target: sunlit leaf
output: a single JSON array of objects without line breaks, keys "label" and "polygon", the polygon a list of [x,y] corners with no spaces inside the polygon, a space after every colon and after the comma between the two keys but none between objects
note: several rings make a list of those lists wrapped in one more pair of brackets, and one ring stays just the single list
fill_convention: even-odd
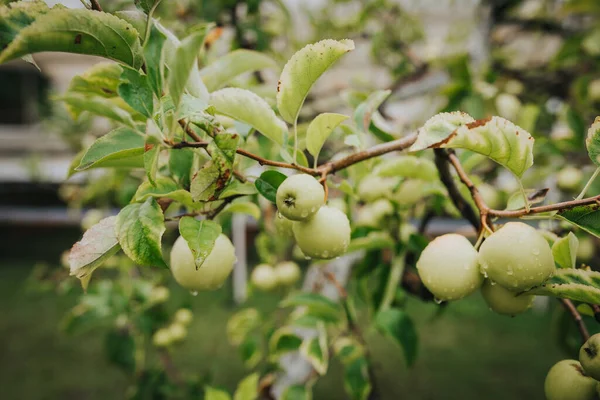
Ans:
[{"label": "sunlit leaf", "polygon": [[142,202],[151,197],[156,198],[164,198],[171,199],[193,209],[201,207],[201,204],[193,202],[191,193],[179,187],[176,182],[170,178],[158,176],[153,184],[148,181],[142,183],[138,188],[133,198],[133,201],[138,202]]},{"label": "sunlit leaf", "polygon": [[72,115],[76,118],[82,111],[86,111],[96,115],[108,118],[133,128],[136,126],[130,114],[126,111],[118,106],[117,103],[103,97],[94,95],[85,95],[80,93],[70,92],[58,98],[67,104],[71,111],[76,114]]},{"label": "sunlit leaf", "polygon": [[231,396],[225,391],[208,386],[207,385],[204,389],[204,400],[231,400]]},{"label": "sunlit leaf", "polygon": [[348,118],[347,116],[341,114],[329,113],[324,113],[319,115],[312,120],[307,130],[306,139],[306,148],[313,157],[318,158],[321,149],[327,139],[338,125]]},{"label": "sunlit leaf", "polygon": [[408,155],[401,155],[390,159],[382,161],[379,165],[377,165],[374,172],[378,175],[384,177],[400,177],[418,179],[425,181],[433,181],[439,179],[438,171],[434,163],[430,160],[425,158]]},{"label": "sunlit leaf", "polygon": [[568,235],[555,241],[552,247],[552,251],[555,262],[559,268],[576,268],[576,260],[577,252],[579,245],[579,241],[575,234],[570,231]]},{"label": "sunlit leaf", "polygon": [[327,341],[327,334],[322,323],[320,323],[317,336],[307,339],[305,339],[300,347],[300,352],[310,363],[317,373],[321,375],[326,375],[329,363],[329,353]]},{"label": "sunlit leaf", "polygon": [[302,338],[297,335],[290,327],[285,326],[276,330],[269,339],[269,355],[274,360],[287,353],[299,350],[302,343]]},{"label": "sunlit leaf", "polygon": [[259,220],[261,213],[260,208],[255,203],[249,202],[235,202],[225,207],[221,214],[226,213],[233,213],[231,214],[237,213],[246,214],[253,217],[254,219]]},{"label": "sunlit leaf", "polygon": [[369,132],[373,116],[379,107],[391,94],[391,90],[381,90],[373,93],[363,102],[357,107],[354,113],[353,118],[360,130],[366,133]]},{"label": "sunlit leaf", "polygon": [[132,129],[126,128],[118,128],[96,140],[88,150],[84,154],[79,164],[76,168],[77,172],[91,168],[96,168],[110,166],[110,162],[123,161],[123,165],[128,165],[140,167],[144,165],[141,158],[144,152],[144,137]]},{"label": "sunlit leaf", "polygon": [[409,150],[412,151],[417,151],[432,147],[436,144],[448,138],[458,127],[476,121],[469,115],[462,112],[452,112],[448,113],[441,113],[434,116],[427,121],[418,131],[417,139]]},{"label": "sunlit leaf", "polygon": [[236,345],[241,344],[252,331],[260,326],[262,322],[260,314],[255,308],[246,308],[248,309],[241,310],[231,316],[228,321],[226,330],[228,338],[231,344]]},{"label": "sunlit leaf", "polygon": [[600,167],[600,117],[596,117],[595,121],[590,127],[587,132],[586,145],[588,152],[590,158],[595,165]]},{"label": "sunlit leaf", "polygon": [[246,377],[239,383],[237,388],[234,394],[234,400],[254,400],[258,398],[258,391],[259,375],[257,372]]},{"label": "sunlit leaf", "polygon": [[562,269],[558,269],[553,277],[552,277],[544,284],[526,292],[529,294],[552,296],[569,299],[580,302],[591,304],[600,304],[600,272],[579,269],[566,268]]},{"label": "sunlit leaf", "polygon": [[221,88],[227,84],[236,77],[242,74],[269,68],[270,69],[276,69],[277,65],[272,58],[262,53],[255,51],[243,49],[237,49],[219,58],[212,63],[200,70],[200,74],[209,91],[213,91]]}]

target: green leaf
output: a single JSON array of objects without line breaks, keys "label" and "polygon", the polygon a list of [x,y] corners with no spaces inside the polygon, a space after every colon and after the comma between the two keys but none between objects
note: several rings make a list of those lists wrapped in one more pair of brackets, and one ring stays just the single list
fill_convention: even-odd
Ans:
[{"label": "green leaf", "polygon": [[182,217],[179,222],[179,231],[181,235],[186,241],[193,254],[195,263],[197,269],[201,268],[202,265],[211,252],[214,247],[215,243],[222,231],[221,225],[209,220],[197,220],[192,217]]},{"label": "green leaf", "polygon": [[345,367],[344,374],[344,387],[351,400],[367,400],[372,389],[368,368],[368,361],[363,357],[357,359]]},{"label": "green leaf", "polygon": [[476,121],[471,116],[465,113],[456,111],[458,112],[440,113],[427,120],[423,127],[418,130],[418,138],[409,150],[412,151],[417,151],[432,147],[437,144],[446,139],[459,127]]},{"label": "green leaf", "polygon": [[354,113],[353,118],[356,124],[362,132],[367,133],[370,131],[372,117],[379,107],[391,94],[391,90],[381,90],[370,94],[368,98],[357,107]]},{"label": "green leaf", "polygon": [[215,136],[213,142],[209,143],[207,150],[213,159],[206,163],[201,170],[196,173],[192,179],[191,188],[192,198],[196,201],[209,201],[216,200],[221,192],[227,187],[232,174],[236,151],[240,137],[236,134],[230,134],[222,133]]},{"label": "green leaf", "polygon": [[298,385],[292,385],[287,387],[282,393],[280,399],[283,400],[312,400],[312,392],[310,388],[306,385],[296,384]]},{"label": "green leaf", "polygon": [[150,13],[155,7],[157,7],[161,0],[134,0],[134,2],[137,8],[143,11],[147,14],[151,14]]},{"label": "green leaf", "polygon": [[70,275],[74,275],[81,281],[85,290],[92,273],[97,268],[105,261],[113,255],[117,253],[120,248],[115,232],[116,217],[112,216],[103,219],[85,232],[82,238],[79,242],[75,243],[69,253],[69,257]]},{"label": "green leaf", "polygon": [[247,124],[251,126],[268,138],[281,145],[285,142],[287,134],[287,127],[285,123],[279,119],[266,101],[254,93],[248,90],[236,88],[225,88],[212,93],[210,99],[210,105],[214,107],[220,113]]},{"label": "green leaf", "polygon": [[329,354],[327,340],[327,335],[323,324],[321,323],[319,327],[317,336],[304,340],[300,348],[300,352],[310,363],[317,373],[324,376],[327,372],[329,361]]},{"label": "green leaf", "polygon": [[328,39],[307,46],[295,53],[292,57],[286,64],[279,79],[277,98],[277,105],[279,112],[283,119],[289,123],[295,123],[301,108],[308,93],[313,85],[321,75],[339,59],[344,54],[354,49],[354,43],[350,40],[337,41]]},{"label": "green leaf", "polygon": [[231,396],[225,391],[207,386],[204,389],[205,394],[204,395],[204,400],[231,400]]},{"label": "green leaf", "polygon": [[56,6],[45,14],[37,16],[33,22],[19,31],[18,35],[12,41],[0,54],[0,64],[25,55],[45,51],[65,52],[100,56],[118,61],[137,69],[143,64],[142,50],[137,31],[132,25],[113,15],[84,9],[72,9]]},{"label": "green leaf", "polygon": [[169,149],[169,171],[171,172],[171,176],[176,180],[184,187],[189,187],[190,183],[190,178],[194,161],[194,156],[195,152],[194,149],[185,148],[183,149]]},{"label": "green leaf", "polygon": [[302,344],[302,338],[297,335],[296,334],[291,327],[283,326],[285,327],[280,328],[273,333],[269,340],[269,355],[274,361],[284,354],[298,350]]},{"label": "green leaf", "polygon": [[93,95],[91,96],[73,92],[71,93],[67,93],[59,98],[68,105],[75,118],[83,111],[86,111],[99,116],[108,118],[121,123],[135,129],[136,126],[131,116],[128,112],[121,108],[114,102],[109,99],[102,97]]},{"label": "green leaf", "polygon": [[382,333],[395,341],[404,350],[404,354],[407,365],[411,366],[416,359],[418,343],[418,339],[414,324],[408,314],[402,310],[398,309],[386,309],[378,313],[375,318],[375,325]]},{"label": "green leaf", "polygon": [[148,18],[146,14],[138,10],[132,9],[127,10],[123,10],[115,11],[113,14],[120,18],[124,20],[133,26],[137,32],[141,42],[142,42],[143,37],[146,29]]},{"label": "green leaf", "polygon": [[368,251],[394,247],[395,242],[389,233],[381,231],[374,231],[363,237],[352,239],[349,246],[347,251],[348,253],[360,250],[364,250]]},{"label": "green leaf", "polygon": [[18,35],[21,30],[30,25],[41,15],[48,13],[50,9],[43,1],[27,2],[21,1],[10,3],[4,6],[0,6],[0,49],[7,47]]},{"label": "green leaf", "polygon": [[600,117],[596,117],[595,121],[590,127],[587,132],[586,141],[586,147],[590,158],[595,165],[600,167]]},{"label": "green leaf", "polygon": [[203,206],[202,204],[193,202],[191,193],[179,187],[176,182],[170,178],[158,176],[153,184],[148,181],[141,183],[133,197],[133,202],[142,202],[149,198],[166,198],[171,199],[193,209],[197,209]]},{"label": "green leaf", "polygon": [[262,53],[255,51],[243,49],[239,49],[233,51],[218,59],[204,68],[200,70],[200,74],[209,91],[214,91],[223,87],[236,77],[242,74],[269,68],[270,69],[276,69],[277,65],[272,58]]},{"label": "green leaf", "polygon": [[160,152],[162,147],[156,138],[152,136],[147,136],[145,145],[144,146],[144,167],[148,178],[151,184],[155,185],[158,169],[158,164]]},{"label": "green leaf", "polygon": [[208,161],[192,178],[190,190],[194,201],[208,201],[218,197],[218,184],[220,180],[220,171],[217,165],[212,161]]},{"label": "green leaf", "polygon": [[[207,26],[193,33],[187,37],[172,50],[172,56],[167,58],[169,70],[168,85],[171,98],[176,108],[178,108],[183,94],[192,75],[197,73],[197,60],[198,54],[204,42],[209,27]],[[199,98],[204,98],[208,97],[208,92],[205,86],[201,90],[202,94],[198,97],[195,93],[191,93]]]},{"label": "green leaf", "polygon": [[239,213],[246,214],[251,216],[258,221],[260,219],[261,211],[259,207],[255,203],[249,202],[236,202],[227,206],[221,213]]},{"label": "green leaf", "polygon": [[311,388],[306,385],[292,385],[285,388],[285,389],[281,394],[280,400],[312,400],[312,393]]},{"label": "green leaf", "polygon": [[287,177],[287,176],[277,171],[273,170],[269,170],[262,173],[260,177],[256,179],[255,184],[256,188],[261,195],[273,203],[276,203],[276,195],[278,187],[280,186]]},{"label": "green leaf", "polygon": [[400,177],[418,179],[425,181],[433,181],[439,179],[439,177],[436,166],[431,160],[419,157],[408,155],[401,155],[393,158],[382,161],[375,169],[376,174],[383,177]]},{"label": "green leaf", "polygon": [[341,114],[329,113],[324,113],[319,115],[314,119],[311,122],[307,130],[306,143],[306,148],[313,157],[318,158],[321,149],[327,139],[336,127],[348,118],[347,116]]},{"label": "green leaf", "polygon": [[576,261],[577,251],[579,246],[579,242],[577,237],[570,231],[569,234],[562,238],[555,241],[552,247],[552,251],[555,263],[560,268],[576,268]]},{"label": "green leaf", "polygon": [[[535,189],[526,189],[525,191],[529,205],[532,205],[543,202],[549,190],[548,188],[547,188],[537,190]],[[507,202],[506,210],[517,210],[525,208],[525,200],[521,191],[517,191],[510,196]]]},{"label": "green leaf", "polygon": [[120,83],[121,75],[124,69],[119,65],[112,62],[100,62],[85,71],[83,74],[73,77],[66,92],[75,92],[83,94],[93,94],[104,97],[109,98],[117,96],[117,89]]},{"label": "green leaf", "polygon": [[528,294],[552,296],[569,299],[580,302],[591,304],[600,304],[600,272],[578,269],[567,268],[563,269],[558,269],[553,277],[552,277],[544,284],[526,292]]},{"label": "green leaf", "polygon": [[317,293],[298,292],[291,294],[280,303],[280,307],[296,307],[301,306],[307,308],[307,314],[323,319],[325,321],[336,321],[340,319],[344,312],[343,308],[337,303],[322,295]]},{"label": "green leaf", "polygon": [[365,350],[363,345],[359,343],[356,339],[349,337],[340,337],[335,340],[333,347],[336,357],[338,357],[342,363],[346,365],[349,364],[358,358],[364,356]]},{"label": "green leaf", "polygon": [[[533,149],[534,139],[529,133],[504,118],[498,117],[491,118],[477,121],[458,126],[455,130],[441,140],[428,146],[436,148],[461,148],[485,155],[501,165],[509,169],[516,176],[520,178],[523,174],[533,163]],[[429,132],[424,127],[419,132],[419,137],[410,150],[414,151],[423,149],[418,146],[420,136],[428,136]]]},{"label": "green leaf", "polygon": [[253,330],[261,326],[262,320],[259,312],[253,308],[247,308],[232,315],[228,320],[226,329],[229,342],[234,345],[240,345]]},{"label": "green leaf", "polygon": [[258,394],[259,373],[254,373],[244,378],[239,384],[234,394],[234,400],[254,400],[258,398]]},{"label": "green leaf", "polygon": [[77,171],[81,171],[92,168],[96,168],[110,166],[111,162],[122,161],[124,165],[129,165],[138,167],[142,167],[141,157],[144,151],[144,137],[130,128],[118,128],[97,139],[85,153],[76,169]]},{"label": "green leaf", "polygon": [[148,83],[147,75],[141,75],[138,71],[128,68],[124,68],[121,77],[121,83],[118,88],[118,94],[125,102],[135,110],[148,118],[152,118],[154,110],[153,105],[153,93]]},{"label": "green leaf", "polygon": [[161,244],[162,236],[165,230],[163,211],[154,199],[150,198],[143,203],[137,203],[131,204],[122,209],[119,213],[116,220],[115,230],[119,243],[128,257],[138,264],[142,265],[167,267],[162,257]]},{"label": "green leaf", "polygon": [[561,210],[556,214],[559,218],[563,219],[597,237],[600,237],[600,213],[598,205],[590,205],[580,206],[570,209]]},{"label": "green leaf", "polygon": [[246,338],[240,345],[239,348],[240,354],[246,368],[253,369],[260,363],[263,359],[262,343],[260,339],[255,336]]},{"label": "green leaf", "polygon": [[245,182],[243,183],[235,180],[229,184],[220,194],[219,198],[222,199],[233,196],[246,195],[252,195],[257,193],[257,190],[254,184],[250,182]]},{"label": "green leaf", "polygon": [[148,78],[148,83],[157,97],[161,98],[162,94],[164,74],[163,59],[163,47],[167,37],[153,24],[150,30],[148,38],[144,44],[144,48],[143,50],[146,63],[146,70]]}]

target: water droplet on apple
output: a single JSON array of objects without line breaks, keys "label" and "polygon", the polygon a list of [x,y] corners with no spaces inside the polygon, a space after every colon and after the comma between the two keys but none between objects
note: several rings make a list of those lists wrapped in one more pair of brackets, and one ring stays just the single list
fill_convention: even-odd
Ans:
[{"label": "water droplet on apple", "polygon": [[198,291],[193,290],[191,292],[190,290],[190,294],[193,296],[197,296],[198,295]]},{"label": "water droplet on apple", "polygon": [[440,299],[436,297],[435,296],[434,301],[436,304],[440,304],[444,301]]}]

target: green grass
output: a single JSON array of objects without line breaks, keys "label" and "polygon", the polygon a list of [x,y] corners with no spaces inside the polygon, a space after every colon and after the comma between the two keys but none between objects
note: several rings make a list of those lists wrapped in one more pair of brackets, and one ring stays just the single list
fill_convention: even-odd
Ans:
[{"label": "green grass", "polygon": [[[369,330],[368,340],[376,365],[377,384],[384,399],[543,399],[543,379],[550,366],[563,357],[553,342],[551,333],[552,319],[550,313],[538,314],[532,312],[516,318],[501,317],[490,312],[478,295],[451,305],[443,314],[436,316],[437,305],[411,300],[407,307],[416,322],[420,338],[420,348],[418,360],[413,368],[407,370],[400,351],[387,339]],[[69,337],[59,333],[58,326],[63,313],[77,301],[74,296],[62,297],[51,294],[37,295],[24,293],[24,282],[29,272],[27,261],[0,261],[0,375],[3,399],[121,399],[127,386],[126,376],[103,359],[102,330]],[[210,376],[214,385],[232,390],[240,379],[247,374],[235,349],[229,345],[224,334],[227,318],[235,309],[230,302],[227,289],[211,294],[202,294],[193,298],[183,291],[173,294],[174,301],[187,296],[194,311],[194,319],[187,342],[175,353],[174,362],[183,370]],[[314,399],[345,399],[341,369],[334,361],[329,375],[317,383]],[[277,296],[258,296],[249,303],[267,310],[276,308]]]}]

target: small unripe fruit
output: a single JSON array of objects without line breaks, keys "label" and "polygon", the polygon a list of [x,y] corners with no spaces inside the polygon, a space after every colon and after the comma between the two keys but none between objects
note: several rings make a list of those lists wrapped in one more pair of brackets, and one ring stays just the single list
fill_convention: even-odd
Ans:
[{"label": "small unripe fruit", "polygon": [[105,213],[103,211],[96,209],[90,209],[92,210],[87,211],[83,217],[81,221],[81,225],[82,229],[87,230],[98,223],[101,220],[105,217]]},{"label": "small unripe fruit", "polygon": [[351,229],[349,221],[346,215],[339,210],[328,206],[322,206],[313,217],[306,221],[295,222],[293,225],[294,236],[299,247],[305,255],[312,258],[329,259],[337,257],[345,253],[350,242]]},{"label": "small unripe fruit", "polygon": [[299,266],[295,262],[289,261],[288,261],[277,264],[275,267],[275,271],[278,283],[285,286],[292,286],[300,279],[301,273]]},{"label": "small unripe fruit", "polygon": [[572,166],[567,166],[560,170],[557,175],[557,185],[561,190],[568,191],[574,191],[580,188],[580,184],[583,178],[583,173],[579,169]]},{"label": "small unripe fruit", "polygon": [[177,282],[183,287],[192,291],[205,290],[215,290],[221,287],[231,272],[236,259],[234,246],[226,235],[220,234],[216,240],[212,250],[200,268],[196,269],[193,255],[184,238],[180,237],[176,240],[171,253],[170,261],[172,274]]},{"label": "small unripe fruit", "polygon": [[163,303],[167,301],[169,297],[169,289],[163,286],[155,286],[157,287],[153,287],[150,293],[149,299],[151,303],[157,304],[159,303]]},{"label": "small unripe fruit", "polygon": [[479,251],[479,259],[483,274],[487,276],[492,280],[508,289],[515,291],[523,291],[542,284],[555,272],[555,266],[551,248],[543,236],[535,228],[520,222],[509,222],[491,235],[484,241]]},{"label": "small unripe fruit", "polygon": [[394,178],[386,178],[375,175],[370,175],[363,178],[358,185],[357,192],[358,196],[365,202],[371,202],[381,198],[389,198],[392,194],[393,190],[398,183],[398,179]]},{"label": "small unripe fruit", "polygon": [[273,267],[267,264],[260,264],[253,269],[251,276],[251,281],[254,286],[260,290],[267,291],[273,290],[277,286],[278,282],[277,277],[275,271]]},{"label": "small unripe fruit", "polygon": [[189,325],[191,322],[193,318],[193,314],[192,313],[189,309],[185,308],[180,308],[182,309],[177,310],[174,316],[174,321],[185,326]]},{"label": "small unripe fruit", "polygon": [[320,207],[324,205],[325,199],[325,195],[323,187],[314,177],[306,174],[298,174],[287,178],[278,188],[276,198],[276,202],[279,212],[286,218],[290,220],[297,221],[306,220],[317,212]]},{"label": "small unripe fruit", "polygon": [[454,300],[462,298],[476,291],[482,285],[483,277],[480,272],[477,253],[472,244],[463,236],[456,234],[447,234],[438,237],[428,244],[421,254],[416,266],[423,283],[433,294],[438,300]]},{"label": "small unripe fruit", "polygon": [[597,383],[593,378],[586,376],[580,363],[575,360],[562,360],[554,365],[550,370],[547,375],[544,386],[546,398],[548,400],[594,400],[596,397],[596,387]]},{"label": "small unripe fruit", "polygon": [[579,237],[579,244],[577,252],[577,256],[578,260],[585,261],[592,259],[595,253],[595,248],[594,241],[592,238],[585,236],[587,237]]},{"label": "small unripe fruit", "polygon": [[348,207],[346,202],[341,198],[340,198],[329,199],[328,204],[329,206],[338,209],[344,213],[348,213]]},{"label": "small unripe fruit", "polygon": [[155,332],[152,339],[153,343],[156,347],[166,347],[170,345],[173,341],[171,334],[169,330],[164,328],[161,328]]},{"label": "small unripe fruit", "polygon": [[597,380],[600,380],[600,334],[595,334],[588,339],[581,348],[579,354],[579,360],[586,374],[591,377]]},{"label": "small unripe fruit", "polygon": [[278,212],[274,219],[274,226],[277,234],[287,238],[292,238],[293,234],[292,227],[293,221],[286,218]]},{"label": "small unripe fruit", "polygon": [[481,292],[486,303],[493,311],[500,314],[513,316],[520,313],[524,312],[530,308],[533,302],[534,296],[524,294],[520,295],[505,288],[498,284],[494,284],[490,281],[486,280],[481,288]]},{"label": "small unripe fruit", "polygon": [[186,327],[182,324],[178,323],[174,323],[170,325],[168,329],[171,336],[173,342],[183,341],[182,340],[187,336],[187,331]]}]

